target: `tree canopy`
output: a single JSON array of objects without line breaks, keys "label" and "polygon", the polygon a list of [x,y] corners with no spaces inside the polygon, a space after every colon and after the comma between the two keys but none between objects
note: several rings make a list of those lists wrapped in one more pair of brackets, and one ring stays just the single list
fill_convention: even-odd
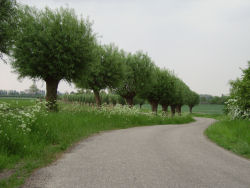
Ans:
[{"label": "tree canopy", "polygon": [[16,28],[16,19],[17,9],[17,5],[15,0],[0,0],[0,58],[2,58],[3,53],[8,54],[9,50],[9,49],[13,43],[14,32]]},{"label": "tree canopy", "polygon": [[[229,101],[227,103],[230,111],[236,111],[231,113],[236,115],[234,116],[250,118],[250,62],[248,62],[248,66],[247,68],[242,70],[243,73],[241,77],[235,80],[230,82],[231,86]],[[231,103],[232,101],[232,105]]]}]

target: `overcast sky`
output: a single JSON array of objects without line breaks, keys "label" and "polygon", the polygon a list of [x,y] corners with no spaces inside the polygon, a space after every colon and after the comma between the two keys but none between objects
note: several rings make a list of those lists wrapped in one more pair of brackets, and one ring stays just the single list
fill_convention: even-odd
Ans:
[{"label": "overcast sky", "polygon": [[[201,94],[205,94],[220,95],[229,93],[229,80],[235,79],[241,75],[240,67],[245,69],[250,58],[250,0],[123,0],[72,0],[68,1],[64,0],[44,0],[40,1],[28,0],[19,0],[19,2],[41,8],[47,6],[53,8],[57,8],[61,6],[67,6],[76,10],[77,14],[87,17],[93,22],[93,29],[99,36],[103,44],[114,43],[123,49],[129,52],[134,52],[138,50],[142,50],[148,53],[159,67],[164,67],[174,71],[177,75],[187,83],[191,89]],[[11,67],[0,62],[0,89],[10,89],[23,90],[28,88],[32,82],[26,79],[21,82],[17,81],[17,75],[11,72]],[[59,90],[63,92],[73,90],[67,83],[60,83]],[[46,84],[39,82],[38,87],[44,89]]]}]

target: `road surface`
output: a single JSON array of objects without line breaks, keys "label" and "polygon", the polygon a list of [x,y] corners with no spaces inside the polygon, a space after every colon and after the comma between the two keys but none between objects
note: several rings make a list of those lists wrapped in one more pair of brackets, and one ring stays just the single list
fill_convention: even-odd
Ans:
[{"label": "road surface", "polygon": [[72,150],[65,154],[58,160],[49,166],[38,170],[29,178],[24,187],[41,188],[168,188],[192,188],[207,187],[212,188],[216,187],[223,188],[250,188],[250,160],[245,159],[238,156],[217,146],[206,138],[202,132],[215,120],[203,118],[197,118],[195,123],[179,125],[166,125],[139,127],[113,131],[102,133],[84,140],[80,143]]}]

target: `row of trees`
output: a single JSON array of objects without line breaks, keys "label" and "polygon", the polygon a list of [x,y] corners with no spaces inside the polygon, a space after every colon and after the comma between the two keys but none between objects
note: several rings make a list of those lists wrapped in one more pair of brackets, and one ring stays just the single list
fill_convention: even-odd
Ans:
[{"label": "row of trees", "polygon": [[[14,70],[18,73],[20,77],[29,77],[33,79],[43,79],[46,83],[46,100],[50,102],[50,110],[56,110],[55,106],[57,94],[57,88],[60,81],[65,80],[69,82],[74,82],[77,87],[93,90],[95,96],[96,104],[101,105],[100,91],[107,88],[113,93],[116,93],[125,99],[128,105],[133,106],[135,96],[145,100],[146,98],[152,106],[152,111],[157,112],[157,107],[160,103],[165,111],[169,105],[174,115],[176,109],[180,114],[182,105],[187,104],[192,107],[199,102],[199,96],[194,92],[180,79],[167,69],[161,69],[156,66],[148,55],[141,51],[134,53],[128,53],[120,49],[113,44],[107,45],[101,45],[92,29],[90,21],[79,18],[71,8],[52,10],[48,8],[40,10],[26,6],[18,5],[16,9],[16,26],[15,35],[12,35],[11,41],[11,45],[8,52],[12,59],[11,64]],[[8,51],[1,51],[6,53]]]},{"label": "row of trees", "polygon": [[178,113],[181,113],[181,106],[185,104],[189,104],[191,112],[194,105],[199,103],[199,96],[194,92],[190,90],[188,86],[171,72],[166,69],[161,69],[156,66],[148,55],[140,51],[133,54],[124,52],[113,45],[106,46],[100,46],[94,62],[90,66],[88,73],[78,76],[74,81],[77,87],[82,88],[91,89],[95,95],[96,103],[99,107],[101,104],[100,90],[107,88],[111,89],[111,92],[119,95],[125,99],[128,105],[133,106],[135,97],[148,100],[152,107],[152,111],[157,112],[158,106],[160,103],[163,107],[163,111],[167,111],[167,107],[171,105],[171,110],[174,115],[176,109]]}]

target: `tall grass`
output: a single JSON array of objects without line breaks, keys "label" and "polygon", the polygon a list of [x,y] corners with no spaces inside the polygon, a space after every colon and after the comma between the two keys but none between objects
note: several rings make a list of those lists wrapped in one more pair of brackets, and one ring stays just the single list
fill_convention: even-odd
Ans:
[{"label": "tall grass", "polygon": [[208,128],[205,132],[206,135],[212,140],[220,146],[221,146],[235,153],[243,156],[247,158],[250,158],[250,121],[248,120],[231,120],[227,119],[229,120],[223,120],[215,123]]}]

